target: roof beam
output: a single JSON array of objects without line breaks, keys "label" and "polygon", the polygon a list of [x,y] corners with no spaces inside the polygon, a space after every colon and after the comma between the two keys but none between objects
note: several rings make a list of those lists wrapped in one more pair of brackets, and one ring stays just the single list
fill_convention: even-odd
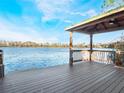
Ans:
[{"label": "roof beam", "polygon": [[[124,7],[119,8],[121,9],[113,10],[108,12],[92,18],[80,23],[67,28],[65,30],[69,31],[78,32],[89,34],[92,33],[99,33],[110,32],[111,30],[111,33],[114,29],[114,31],[117,30],[124,29],[124,25],[122,24],[124,24],[123,20],[120,19],[124,19]],[[112,23],[113,21],[113,25]]]}]

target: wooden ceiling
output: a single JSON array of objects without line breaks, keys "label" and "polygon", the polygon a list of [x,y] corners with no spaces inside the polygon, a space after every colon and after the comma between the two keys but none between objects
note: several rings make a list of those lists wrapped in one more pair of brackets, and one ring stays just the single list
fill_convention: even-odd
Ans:
[{"label": "wooden ceiling", "polygon": [[109,32],[123,30],[124,28],[124,7],[122,7],[120,8],[106,12],[106,13],[100,15],[87,20],[75,25],[69,27],[64,30],[68,31],[73,32],[78,32],[88,34],[95,34]]}]

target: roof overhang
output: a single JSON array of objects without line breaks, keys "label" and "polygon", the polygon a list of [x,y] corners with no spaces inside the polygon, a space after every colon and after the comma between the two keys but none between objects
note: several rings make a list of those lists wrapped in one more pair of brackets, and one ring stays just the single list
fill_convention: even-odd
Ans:
[{"label": "roof overhang", "polygon": [[116,9],[112,10],[100,15],[94,17],[90,19],[84,21],[78,24],[74,25],[71,26],[66,28],[65,30],[67,31],[74,32],[78,32],[88,34],[95,34],[109,32],[115,31],[122,30],[124,29],[124,7],[123,7]]}]

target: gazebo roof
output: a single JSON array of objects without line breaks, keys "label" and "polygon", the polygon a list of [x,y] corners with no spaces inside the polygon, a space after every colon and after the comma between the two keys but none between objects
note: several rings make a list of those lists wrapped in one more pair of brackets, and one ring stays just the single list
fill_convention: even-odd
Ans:
[{"label": "gazebo roof", "polygon": [[90,19],[86,20],[82,22],[71,26],[66,28],[65,30],[67,31],[74,32],[78,32],[88,34],[95,34],[109,32],[116,31],[124,29],[124,7],[120,7],[120,8],[115,9],[102,14],[94,17]]}]

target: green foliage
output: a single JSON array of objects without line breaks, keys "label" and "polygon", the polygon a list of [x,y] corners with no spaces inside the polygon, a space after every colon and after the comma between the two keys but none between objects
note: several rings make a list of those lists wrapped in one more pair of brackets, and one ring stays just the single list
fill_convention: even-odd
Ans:
[{"label": "green foliage", "polygon": [[102,11],[105,12],[118,8],[124,6],[124,0],[104,0],[102,5],[101,8],[102,6]]},{"label": "green foliage", "polygon": [[115,0],[104,0],[102,6],[103,9],[107,7],[112,6],[114,4]]},{"label": "green foliage", "polygon": [[115,0],[104,0],[104,4],[105,6],[109,6],[114,4]]}]

